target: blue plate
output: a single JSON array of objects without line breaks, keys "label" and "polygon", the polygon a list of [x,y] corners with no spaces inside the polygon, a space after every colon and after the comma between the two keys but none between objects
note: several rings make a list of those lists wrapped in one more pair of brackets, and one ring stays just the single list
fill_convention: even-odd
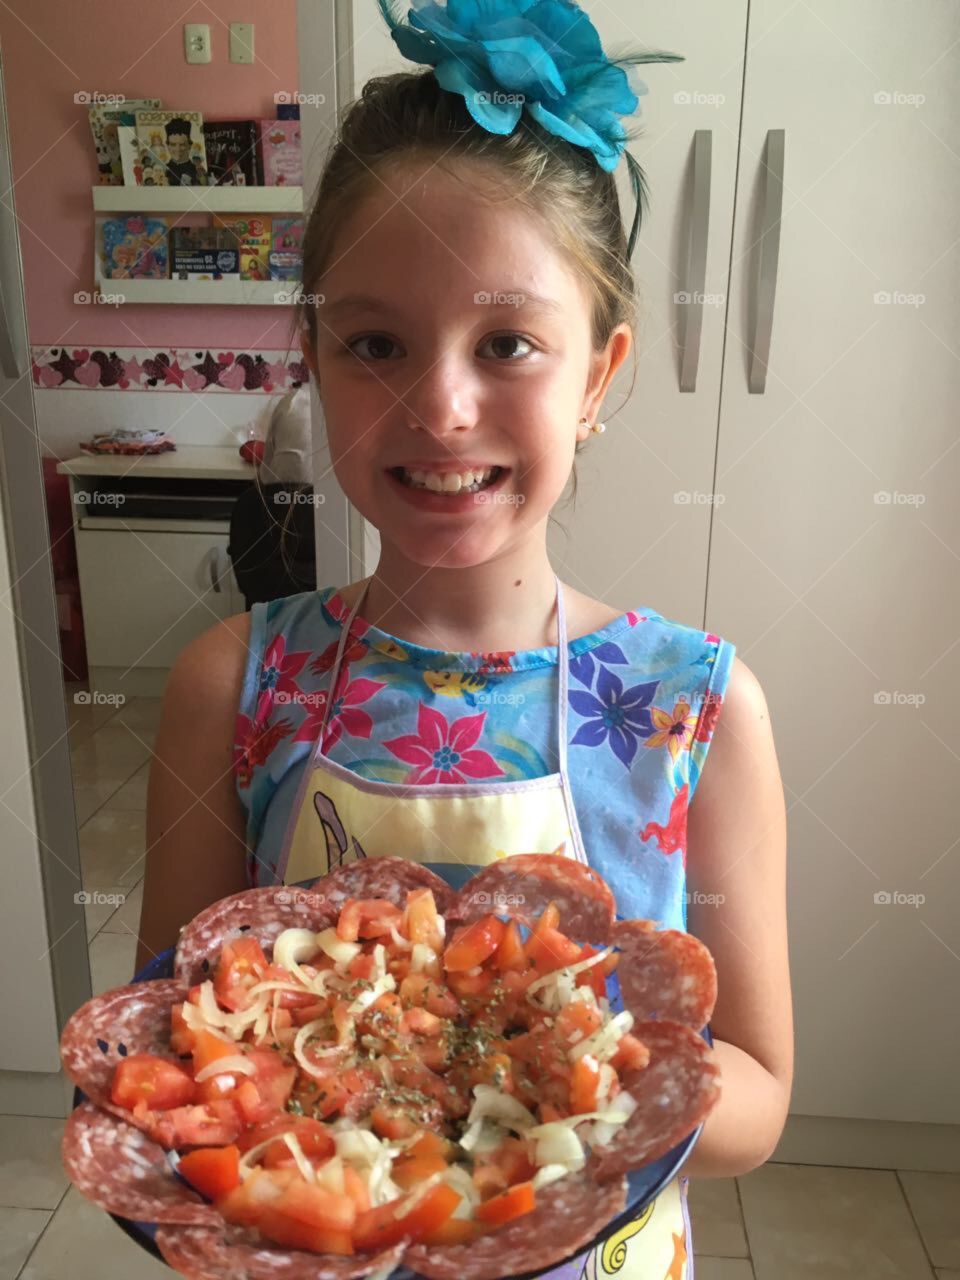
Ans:
[{"label": "blue plate", "polygon": [[[677,1175],[689,1157],[702,1131],[702,1125],[669,1152],[657,1160],[627,1175],[627,1204],[625,1210],[602,1229],[593,1240],[561,1262],[555,1263],[544,1271],[526,1272],[515,1280],[531,1280],[550,1271],[569,1264],[603,1242],[639,1215]],[[157,1224],[134,1221],[115,1215],[110,1215],[127,1235],[161,1262],[165,1262],[155,1242]],[[137,982],[173,977],[174,948],[170,948],[152,960],[132,981]],[[614,970],[610,992],[610,1007],[615,1012],[620,1012],[622,1005],[617,977]],[[395,1270],[390,1280],[412,1280],[414,1273],[402,1267]],[[74,1093],[74,1108],[87,1099],[78,1087]],[[700,1033],[712,1048],[713,1040],[708,1026]]]}]

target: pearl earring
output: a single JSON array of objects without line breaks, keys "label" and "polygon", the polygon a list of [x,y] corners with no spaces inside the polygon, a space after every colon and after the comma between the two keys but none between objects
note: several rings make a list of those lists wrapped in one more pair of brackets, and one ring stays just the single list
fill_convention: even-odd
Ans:
[{"label": "pearl earring", "polygon": [[588,426],[590,433],[601,433],[605,431],[605,424],[599,421],[593,424],[589,424],[586,417],[581,417],[578,425]]}]

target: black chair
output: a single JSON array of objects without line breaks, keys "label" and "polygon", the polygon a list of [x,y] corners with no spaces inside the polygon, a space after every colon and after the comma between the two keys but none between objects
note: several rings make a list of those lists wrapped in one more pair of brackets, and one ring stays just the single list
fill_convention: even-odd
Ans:
[{"label": "black chair", "polygon": [[238,588],[245,598],[247,611],[255,603],[269,601],[316,588],[314,525],[315,504],[311,501],[313,489],[310,485],[277,483],[258,486],[255,482],[237,498],[231,513],[228,551]]}]

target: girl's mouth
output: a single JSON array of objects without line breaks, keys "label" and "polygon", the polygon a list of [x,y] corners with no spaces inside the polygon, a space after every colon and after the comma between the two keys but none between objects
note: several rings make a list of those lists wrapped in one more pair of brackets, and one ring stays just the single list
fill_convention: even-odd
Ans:
[{"label": "girl's mouth", "polygon": [[457,496],[463,494],[476,494],[493,486],[504,472],[505,468],[495,466],[482,471],[467,471],[463,473],[444,473],[409,470],[403,467],[390,468],[389,473],[402,484],[409,488],[447,496]]},{"label": "girl's mouth", "polygon": [[409,472],[403,467],[390,468],[386,472],[389,483],[401,501],[422,511],[453,514],[466,513],[496,505],[511,468],[494,466],[482,472],[444,473]]}]

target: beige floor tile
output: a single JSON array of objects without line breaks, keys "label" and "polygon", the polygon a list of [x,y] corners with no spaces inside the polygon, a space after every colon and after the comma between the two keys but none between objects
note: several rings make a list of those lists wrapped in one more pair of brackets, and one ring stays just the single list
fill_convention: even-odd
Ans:
[{"label": "beige floor tile", "polygon": [[118,784],[111,782],[96,784],[80,785],[74,787],[76,822],[78,829],[84,825],[102,805],[111,799],[118,791]]},{"label": "beige floor tile", "polygon": [[155,731],[159,725],[162,706],[162,698],[139,697],[131,699],[120,708],[117,718],[139,731],[144,729]]},{"label": "beige floor tile", "polygon": [[142,907],[143,891],[142,879],[133,890],[126,893],[125,900],[109,918],[103,927],[104,932],[137,935],[139,930],[139,926]]},{"label": "beige floor tile", "polygon": [[960,1269],[960,1174],[900,1171],[898,1175],[934,1267]]},{"label": "beige floor tile", "polygon": [[130,982],[135,972],[135,958],[137,939],[133,933],[114,933],[100,932],[90,944],[89,951],[92,990],[95,995]]},{"label": "beige floor tile", "polygon": [[147,761],[130,779],[114,793],[110,799],[110,807],[117,809],[146,811],[147,787],[151,761]]},{"label": "beige floor tile", "polygon": [[0,1115],[0,1207],[51,1210],[56,1207],[69,1183],[62,1165],[60,1146],[63,1127],[63,1119]]},{"label": "beige floor tile", "polygon": [[129,891],[119,885],[107,888],[94,888],[82,890],[86,897],[84,908],[88,943],[92,940],[124,903]]},{"label": "beige floor tile", "polygon": [[717,1257],[695,1254],[694,1269],[695,1280],[754,1280],[754,1272],[748,1259]]},{"label": "beige floor tile", "polygon": [[695,1252],[722,1258],[747,1258],[748,1252],[735,1178],[690,1179],[688,1190],[688,1201]]},{"label": "beige floor tile", "polygon": [[139,728],[132,730],[115,718],[83,741],[71,751],[74,786],[113,782],[118,787],[128,780],[151,755],[152,747],[150,741],[141,741],[142,735]]},{"label": "beige floor tile", "polygon": [[133,810],[115,810],[105,805],[81,829],[79,835],[80,857],[84,888],[90,890],[100,887],[118,885],[132,888],[144,873],[145,833],[145,813]]},{"label": "beige floor tile", "polygon": [[848,1280],[852,1277],[881,1277],[885,1280],[922,1280],[931,1270],[897,1178],[891,1171],[779,1164],[771,1162],[738,1179],[745,1224],[756,1280]]},{"label": "beige floor tile", "polygon": [[22,1272],[19,1280],[112,1280],[170,1280],[172,1272],[129,1239],[108,1215],[71,1188]]},{"label": "beige floor tile", "polygon": [[50,1210],[0,1208],[0,1280],[15,1280],[28,1255],[51,1216]]},{"label": "beige floor tile", "polygon": [[95,700],[88,690],[77,686],[65,691],[65,707],[72,745],[78,743],[91,735],[113,718],[119,709],[117,705]]}]

